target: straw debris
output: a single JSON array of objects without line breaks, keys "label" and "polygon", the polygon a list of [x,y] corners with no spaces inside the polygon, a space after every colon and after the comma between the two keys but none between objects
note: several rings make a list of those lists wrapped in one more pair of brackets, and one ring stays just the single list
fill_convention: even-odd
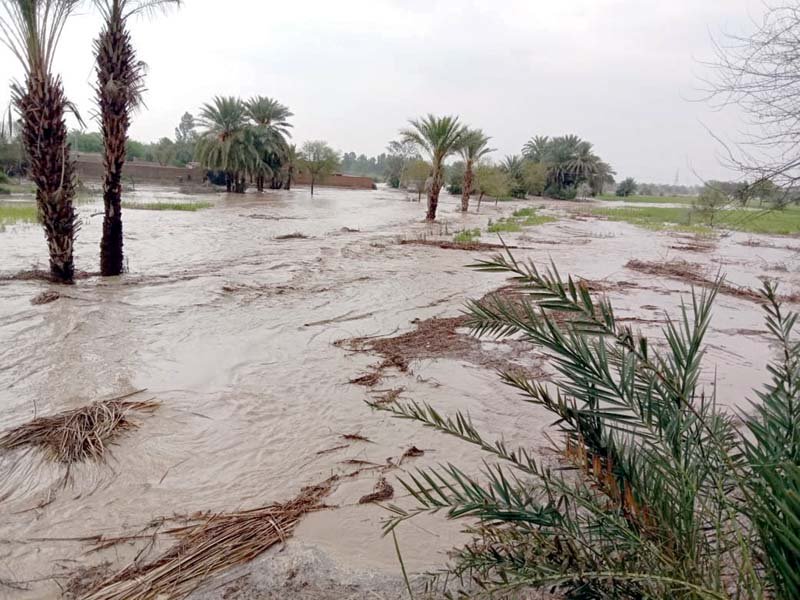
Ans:
[{"label": "straw debris", "polygon": [[67,465],[90,460],[100,461],[106,456],[110,445],[114,443],[122,433],[137,428],[138,424],[132,418],[131,412],[151,413],[160,405],[156,401],[126,401],[122,399],[140,392],[141,390],[119,398],[95,402],[86,406],[49,416],[35,418],[29,422],[7,431],[0,436],[0,450],[9,451],[20,448],[38,448],[51,461]]},{"label": "straw debris", "polygon": [[285,542],[292,534],[301,517],[307,513],[325,508],[323,500],[330,492],[336,476],[317,485],[303,488],[298,496],[289,501],[251,510],[209,516],[199,523],[165,531],[177,539],[176,544],[147,564],[134,564],[107,578],[84,595],[82,600],[151,600],[157,598],[182,598],[197,588],[202,581],[225,569],[251,561],[276,544]]}]

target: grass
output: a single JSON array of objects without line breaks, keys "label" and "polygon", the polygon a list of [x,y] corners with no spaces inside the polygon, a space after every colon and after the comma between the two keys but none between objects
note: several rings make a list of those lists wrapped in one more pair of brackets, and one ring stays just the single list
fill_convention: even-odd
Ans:
[{"label": "grass", "polygon": [[[688,207],[625,207],[623,208],[597,208],[592,210],[592,214],[614,221],[622,221],[653,230],[662,230],[667,229],[697,233],[707,233],[712,230],[707,217],[699,215]],[[785,235],[800,233],[800,207],[791,207],[783,210],[763,211],[759,210],[739,209],[722,210],[715,215],[713,223],[715,228],[735,230],[752,233]]]},{"label": "grass", "polygon": [[126,209],[139,210],[174,211],[184,211],[193,212],[213,206],[211,202],[197,201],[191,202],[154,202],[150,203],[142,202],[123,202],[122,207]]},{"label": "grass", "polygon": [[519,232],[524,227],[534,226],[555,221],[556,219],[552,217],[537,214],[537,209],[528,207],[513,212],[511,217],[499,219],[497,222],[490,222],[488,228],[488,232],[492,233],[505,232]]},{"label": "grass", "polygon": [[634,195],[626,197],[619,197],[613,194],[605,194],[598,196],[598,199],[605,201],[622,201],[632,203],[658,203],[681,204],[691,204],[694,199],[692,196],[654,196]]},{"label": "grass", "polygon": [[481,233],[480,229],[471,229],[463,230],[459,232],[454,235],[453,240],[456,243],[471,243],[475,241],[481,237]]},{"label": "grass", "polygon": [[35,223],[38,219],[38,212],[35,204],[25,203],[0,203],[0,226],[9,225],[21,222],[26,223]]}]

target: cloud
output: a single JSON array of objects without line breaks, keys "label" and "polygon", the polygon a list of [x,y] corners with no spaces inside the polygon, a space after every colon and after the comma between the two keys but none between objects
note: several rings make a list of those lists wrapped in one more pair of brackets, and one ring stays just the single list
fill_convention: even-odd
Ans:
[{"label": "cloud", "polygon": [[[342,150],[378,154],[409,118],[427,112],[456,114],[493,136],[498,156],[518,152],[525,140],[535,134],[555,135],[572,132],[589,139],[622,176],[632,175],[642,180],[672,181],[678,170],[684,182],[691,182],[690,166],[706,177],[726,177],[716,158],[718,147],[705,130],[705,124],[724,136],[735,133],[739,116],[735,112],[713,113],[703,104],[686,101],[698,84],[696,72],[702,70],[697,60],[710,52],[709,30],[747,30],[750,18],[762,10],[760,0],[562,0],[377,0],[272,2],[187,0],[180,10],[131,23],[140,57],[149,64],[147,106],[133,119],[132,136],[150,141],[171,134],[183,111],[194,112],[214,95],[271,95],[289,105],[295,113],[295,139],[326,139]],[[98,17],[88,9],[67,25],[56,62],[69,95],[86,115],[93,107],[91,41],[99,28]],[[6,50],[0,51],[0,82],[22,73]],[[0,102],[7,103],[8,93],[3,89]]]}]

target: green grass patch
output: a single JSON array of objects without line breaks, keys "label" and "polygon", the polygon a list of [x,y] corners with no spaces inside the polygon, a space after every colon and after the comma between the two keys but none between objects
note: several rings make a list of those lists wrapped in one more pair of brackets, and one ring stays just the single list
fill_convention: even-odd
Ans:
[{"label": "green grass patch", "polygon": [[[609,220],[626,222],[652,230],[662,230],[666,229],[699,233],[709,233],[712,229],[708,216],[692,211],[690,207],[644,207],[604,208],[592,209],[593,214],[604,217]],[[732,209],[718,211],[713,220],[713,228],[728,229],[752,233],[773,234],[783,235],[800,233],[800,209],[792,207],[782,210],[765,211],[750,209]]]},{"label": "green grass patch", "polygon": [[539,215],[536,208],[530,207],[519,209],[513,213],[511,217],[499,219],[497,222],[489,222],[488,229],[489,233],[508,232],[517,232],[521,231],[523,227],[529,227],[555,221],[554,217]]},{"label": "green grass patch", "polygon": [[122,208],[126,209],[139,210],[170,211],[187,211],[192,212],[213,206],[214,203],[199,201],[197,202],[154,202],[150,203],[140,202],[122,202]]},{"label": "green grass patch", "polygon": [[619,201],[633,203],[645,203],[684,204],[689,205],[694,201],[695,197],[689,196],[650,196],[634,195],[626,197],[621,197],[611,194],[603,194],[597,198],[604,201]]},{"label": "green grass patch", "polygon": [[481,233],[480,229],[472,229],[470,230],[463,230],[459,232],[454,235],[453,240],[456,243],[471,243],[475,241],[481,237]]},{"label": "green grass patch", "polygon": [[35,223],[38,219],[38,212],[35,204],[21,203],[0,203],[0,226],[10,225],[17,223]]}]

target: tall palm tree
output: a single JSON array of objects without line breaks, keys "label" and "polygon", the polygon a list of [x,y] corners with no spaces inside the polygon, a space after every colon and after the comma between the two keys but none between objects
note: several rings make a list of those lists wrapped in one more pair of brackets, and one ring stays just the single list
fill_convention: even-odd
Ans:
[{"label": "tall palm tree", "polygon": [[286,176],[283,183],[283,189],[290,190],[300,159],[300,154],[297,149],[296,145],[292,144],[286,146],[284,157],[283,167],[285,168]]},{"label": "tall palm tree", "polygon": [[94,41],[97,81],[95,90],[99,107],[103,141],[104,182],[103,187],[104,214],[100,266],[102,276],[113,276],[121,274],[123,267],[123,231],[121,210],[122,172],[125,161],[127,136],[132,112],[139,106],[144,88],[145,65],[137,59],[127,24],[129,17],[173,5],[179,5],[181,0],[94,0],[103,20],[103,25],[99,37]]},{"label": "tall palm tree", "polygon": [[272,176],[272,189],[278,189],[283,186],[282,174],[282,158],[287,148],[287,138],[292,137],[289,130],[292,126],[287,120],[294,115],[287,107],[276,100],[265,96],[255,96],[245,103],[247,115],[255,127],[259,153],[261,157],[261,161],[255,174],[258,191],[263,191],[266,176]]},{"label": "tall palm tree", "polygon": [[400,131],[401,140],[412,142],[429,157],[432,165],[432,180],[428,193],[428,204],[426,220],[435,221],[439,195],[444,180],[444,162],[447,157],[456,152],[467,128],[459,122],[458,117],[452,116],[437,117],[430,114],[425,117],[409,121],[411,127]]},{"label": "tall palm tree", "polygon": [[547,152],[550,139],[548,136],[534,136],[529,141],[524,144],[522,151],[525,158],[534,162],[542,163],[545,159]]},{"label": "tall palm tree", "polygon": [[70,160],[65,113],[73,107],[65,96],[61,78],[53,73],[52,64],[60,36],[67,20],[78,5],[79,0],[1,0],[0,6],[0,39],[20,62],[24,70],[24,84],[14,83],[12,87],[12,100],[21,117],[23,143],[30,162],[30,174],[37,188],[36,199],[48,246],[50,273],[55,282],[71,283],[74,276],[73,245],[78,225],[73,205],[75,192],[74,163]]},{"label": "tall palm tree", "polygon": [[198,122],[205,129],[201,134],[197,144],[197,158],[204,168],[224,172],[227,191],[244,192],[245,182],[245,174],[256,170],[261,159],[248,126],[246,105],[239,99],[234,97],[217,97],[201,107]]},{"label": "tall palm tree", "polygon": [[495,150],[488,145],[491,138],[485,135],[479,128],[475,130],[468,130],[463,136],[459,151],[464,162],[465,166],[462,190],[461,212],[468,212],[470,196],[473,190],[474,182],[474,165],[482,158]]}]

